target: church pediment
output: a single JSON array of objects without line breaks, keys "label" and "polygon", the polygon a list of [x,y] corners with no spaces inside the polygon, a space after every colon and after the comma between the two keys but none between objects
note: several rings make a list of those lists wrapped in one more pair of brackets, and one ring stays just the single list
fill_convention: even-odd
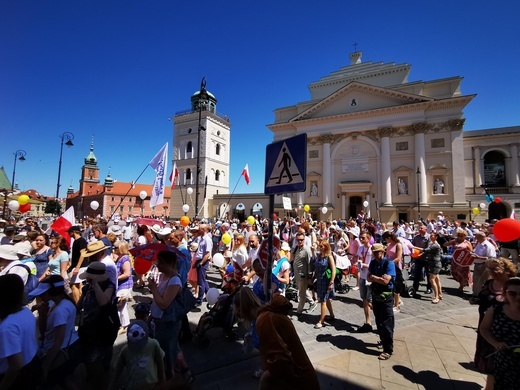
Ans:
[{"label": "church pediment", "polygon": [[413,104],[428,102],[434,100],[433,98],[411,94],[381,87],[374,86],[358,82],[352,82],[337,91],[313,105],[290,120],[290,122],[348,114]]}]

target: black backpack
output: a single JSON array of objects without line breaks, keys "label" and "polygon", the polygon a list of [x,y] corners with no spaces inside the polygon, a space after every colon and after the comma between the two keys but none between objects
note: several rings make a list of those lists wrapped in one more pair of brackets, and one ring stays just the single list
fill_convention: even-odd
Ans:
[{"label": "black backpack", "polygon": [[11,269],[18,266],[18,267],[22,267],[26,270],[28,274],[28,278],[26,283],[25,286],[25,294],[26,304],[32,302],[33,298],[29,299],[29,295],[32,291],[36,289],[39,283],[38,278],[36,275],[32,274],[30,269],[27,265],[23,264],[15,264]]}]

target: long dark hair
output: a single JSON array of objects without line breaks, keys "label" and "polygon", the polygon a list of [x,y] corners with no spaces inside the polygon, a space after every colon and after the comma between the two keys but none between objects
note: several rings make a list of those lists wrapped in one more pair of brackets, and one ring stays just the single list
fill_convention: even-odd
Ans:
[{"label": "long dark hair", "polygon": [[21,310],[24,303],[24,284],[22,279],[19,275],[13,274],[8,274],[6,275],[0,276],[0,319],[3,320],[8,316]]}]

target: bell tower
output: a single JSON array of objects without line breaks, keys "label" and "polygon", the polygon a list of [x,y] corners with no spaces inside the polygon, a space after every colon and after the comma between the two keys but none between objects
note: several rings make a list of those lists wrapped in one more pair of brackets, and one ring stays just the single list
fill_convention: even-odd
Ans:
[{"label": "bell tower", "polygon": [[[176,112],[172,120],[174,124],[173,135],[173,150],[172,155],[173,163],[177,166],[178,174],[171,197],[170,206],[170,217],[177,218],[185,214],[182,208],[184,204],[189,205],[189,210],[186,214],[191,218],[201,219],[215,216],[209,214],[208,199],[212,199],[214,194],[229,194],[230,142],[230,125],[229,117],[217,111],[217,98],[210,92],[206,88],[205,78],[203,78],[200,89],[193,94],[190,99],[191,104],[190,108]],[[198,192],[197,189],[197,169],[198,173]]]}]

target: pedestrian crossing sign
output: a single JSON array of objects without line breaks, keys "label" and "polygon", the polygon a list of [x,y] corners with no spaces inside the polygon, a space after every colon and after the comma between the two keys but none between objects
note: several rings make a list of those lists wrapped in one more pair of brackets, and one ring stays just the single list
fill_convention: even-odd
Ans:
[{"label": "pedestrian crossing sign", "polygon": [[265,194],[276,194],[298,192],[306,192],[306,170],[307,136],[305,133],[297,136],[273,143],[267,146],[266,151],[266,159],[265,186],[264,190]]}]

